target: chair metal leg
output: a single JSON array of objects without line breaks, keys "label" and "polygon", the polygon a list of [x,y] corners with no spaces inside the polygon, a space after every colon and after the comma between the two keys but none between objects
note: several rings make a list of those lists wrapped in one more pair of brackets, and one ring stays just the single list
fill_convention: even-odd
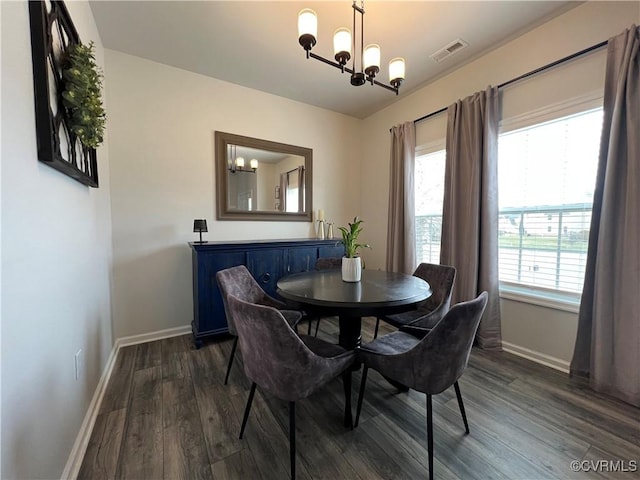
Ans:
[{"label": "chair metal leg", "polygon": [[295,402],[291,401],[289,404],[289,428],[290,450],[291,478],[293,480],[295,480],[296,476],[295,459],[296,454],[295,447]]},{"label": "chair metal leg", "polygon": [[234,358],[238,342],[238,337],[236,336],[234,340],[228,363],[225,379],[224,383],[225,385],[227,384]]},{"label": "chair metal leg", "polygon": [[469,434],[469,428],[465,410],[460,390],[457,380],[454,384],[456,394],[460,410],[463,420],[466,434]]},{"label": "chair metal leg", "polygon": [[318,333],[319,326],[321,318],[322,317],[318,317],[316,321],[316,325],[315,334],[314,336],[317,337]]},{"label": "chair metal leg", "polygon": [[352,372],[349,367],[342,375],[345,399],[344,425],[346,428],[353,429],[353,424],[351,402],[351,394],[352,376]]},{"label": "chair metal leg", "polygon": [[428,453],[429,475],[429,480],[433,480],[433,435],[432,412],[432,397],[430,394],[426,394],[427,423],[428,445]]},{"label": "chair metal leg", "polygon": [[356,417],[354,427],[358,426],[363,400],[364,393],[366,385],[367,375],[368,371],[368,367],[364,365],[363,369],[358,399]]},{"label": "chair metal leg", "polygon": [[308,324],[308,330],[307,335],[311,335],[311,330],[313,321],[313,317],[309,317]]},{"label": "chair metal leg", "polygon": [[251,386],[251,387],[244,414],[240,433],[239,438],[242,439],[248,418],[251,407],[255,392],[256,388],[256,384],[254,381]]},{"label": "chair metal leg", "polygon": [[374,332],[373,339],[376,339],[378,334],[379,325],[380,321],[380,318],[377,317],[376,319],[376,323]]}]

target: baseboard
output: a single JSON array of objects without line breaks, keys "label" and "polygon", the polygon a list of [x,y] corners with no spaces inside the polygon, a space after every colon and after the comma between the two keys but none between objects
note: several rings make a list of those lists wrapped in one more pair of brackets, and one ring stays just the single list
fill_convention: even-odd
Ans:
[{"label": "baseboard", "polygon": [[65,480],[75,480],[79,473],[82,463],[102,401],[108,383],[120,349],[125,346],[133,345],[191,333],[191,326],[184,326],[138,335],[118,338],[115,342],[93,396],[86,414],[77,436],[62,474],[61,478]]},{"label": "baseboard", "polygon": [[108,358],[103,372],[97,386],[84,419],[81,426],[61,477],[63,479],[76,479],[78,475],[90,438],[105,390],[109,380],[117,355],[117,348],[114,346]]},{"label": "baseboard", "polygon": [[185,326],[177,327],[144,334],[118,338],[114,344],[118,347],[128,346],[173,337],[188,334],[192,332],[190,324]]},{"label": "baseboard", "polygon": [[502,344],[503,350],[507,352],[555,369],[569,374],[570,368],[570,363],[566,361],[523,347],[503,341]]}]

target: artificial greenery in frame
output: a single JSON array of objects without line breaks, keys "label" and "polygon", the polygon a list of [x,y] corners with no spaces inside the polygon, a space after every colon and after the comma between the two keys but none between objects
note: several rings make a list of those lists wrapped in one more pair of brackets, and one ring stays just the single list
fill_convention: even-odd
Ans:
[{"label": "artificial greenery in frame", "polygon": [[94,50],[94,43],[90,42],[89,46],[78,43],[70,45],[64,52],[62,61],[63,69],[64,90],[62,94],[63,102],[69,114],[68,123],[72,132],[76,134],[82,144],[86,147],[96,149],[103,141],[104,129],[106,117],[101,98],[102,74],[95,63]]},{"label": "artificial greenery in frame", "polygon": [[36,118],[36,134],[39,160],[88,186],[98,187],[98,174],[96,148],[102,142],[106,117],[101,100],[102,75],[95,63],[92,43],[86,46],[82,44],[64,1],[29,1]]}]

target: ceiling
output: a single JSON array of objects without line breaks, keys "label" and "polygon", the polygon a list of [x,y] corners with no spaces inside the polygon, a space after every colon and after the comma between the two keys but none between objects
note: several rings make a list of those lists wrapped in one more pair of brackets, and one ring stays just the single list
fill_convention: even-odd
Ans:
[{"label": "ceiling", "polygon": [[[93,13],[104,47],[356,117],[363,118],[398,100],[393,92],[368,84],[358,87],[350,86],[349,75],[315,60],[307,58],[297,39],[297,14],[305,6],[314,9],[318,16],[318,40],[312,52],[333,59],[332,35],[339,26],[351,27],[352,17],[351,1],[280,1],[90,1]],[[382,53],[382,63],[379,81],[388,83],[387,63],[392,57],[401,56],[406,59],[406,80],[400,90],[400,97],[471,61],[479,56],[580,3],[563,1],[383,1],[367,0],[365,4],[365,43],[379,43]],[[459,38],[470,45],[438,64],[429,56]]]}]

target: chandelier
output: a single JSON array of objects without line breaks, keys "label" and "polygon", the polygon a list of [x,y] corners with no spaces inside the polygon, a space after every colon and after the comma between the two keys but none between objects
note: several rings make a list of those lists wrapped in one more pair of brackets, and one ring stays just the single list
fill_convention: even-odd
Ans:
[{"label": "chandelier", "polygon": [[[357,6],[355,0],[352,5],[353,11],[353,33],[347,28],[340,28],[335,31],[333,41],[335,62],[310,51],[316,43],[317,27],[317,14],[312,10],[307,8],[300,11],[298,17],[298,24],[299,42],[306,52],[306,57],[315,59],[351,74],[350,81],[353,86],[360,86],[368,82],[392,91],[397,95],[405,76],[405,63],[403,58],[399,57],[392,59],[389,63],[389,70],[390,86],[374,79],[380,70],[380,47],[376,44],[371,44],[364,47],[364,0],[361,1],[361,7]],[[356,54],[356,15],[360,13],[360,55]],[[352,57],[352,50],[353,54],[352,68],[346,67],[347,63]],[[360,61],[359,70],[357,65],[356,58]]]},{"label": "chandelier", "polygon": [[251,159],[248,168],[245,167],[245,161],[244,157],[236,155],[236,145],[228,145],[228,170],[232,173],[240,172],[255,173],[258,167],[258,159]]}]

